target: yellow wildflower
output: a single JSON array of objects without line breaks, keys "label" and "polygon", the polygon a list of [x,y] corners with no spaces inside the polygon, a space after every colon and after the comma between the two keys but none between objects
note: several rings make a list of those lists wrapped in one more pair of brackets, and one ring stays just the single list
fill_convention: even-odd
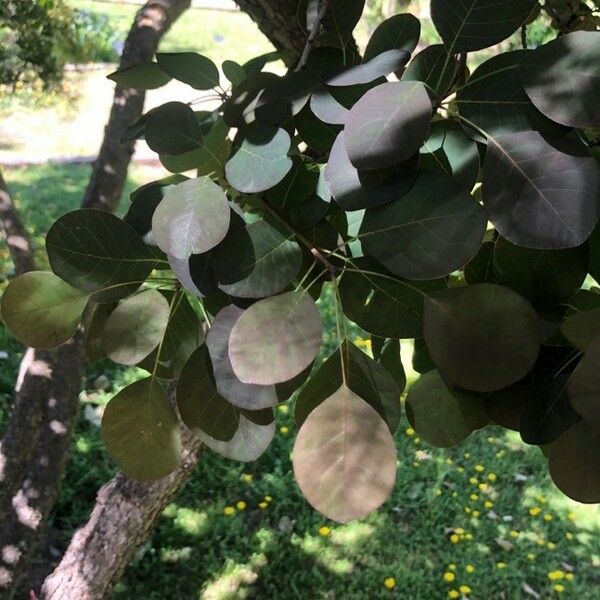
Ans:
[{"label": "yellow wildflower", "polygon": [[268,503],[263,501],[258,504],[259,508],[263,510],[267,508],[268,507]]},{"label": "yellow wildflower", "polygon": [[549,571],[547,575],[548,577],[551,581],[564,579],[565,575],[564,571],[560,570],[556,570],[554,571]]},{"label": "yellow wildflower", "polygon": [[448,571],[443,574],[443,579],[444,581],[449,583],[454,581],[456,577],[454,573],[449,571]]},{"label": "yellow wildflower", "polygon": [[486,509],[489,509],[493,508],[493,502],[489,500],[485,501],[484,505]]},{"label": "yellow wildflower", "polygon": [[447,458],[446,461],[447,464],[450,465],[454,464],[454,462],[451,458]]},{"label": "yellow wildflower", "polygon": [[541,512],[541,508],[537,507],[533,507],[529,509],[529,514],[534,517],[540,514]]},{"label": "yellow wildflower", "polygon": [[475,477],[470,477],[469,482],[472,485],[477,485],[478,481],[479,480]]},{"label": "yellow wildflower", "polygon": [[278,407],[278,411],[283,414],[288,414],[289,410],[289,406],[285,404],[280,404]]},{"label": "yellow wildflower", "polygon": [[440,496],[442,493],[441,489],[436,489],[434,493],[435,493],[436,496]]},{"label": "yellow wildflower", "polygon": [[478,487],[480,491],[486,491],[488,488],[489,487],[487,483],[480,483]]},{"label": "yellow wildflower", "polygon": [[543,518],[544,518],[545,521],[552,521],[553,519],[553,515],[546,513]]},{"label": "yellow wildflower", "polygon": [[558,593],[562,593],[565,589],[564,585],[560,584],[555,584],[553,587],[554,590]]},{"label": "yellow wildflower", "polygon": [[264,498],[264,499],[266,502],[270,502],[272,501],[272,497],[270,495],[266,495]]},{"label": "yellow wildflower", "polygon": [[456,534],[454,532],[449,538],[450,542],[454,544],[458,543],[460,541],[460,537]]},{"label": "yellow wildflower", "polygon": [[413,436],[415,434],[415,430],[411,427],[409,426],[405,431],[405,433],[409,436]]},{"label": "yellow wildflower", "polygon": [[457,468],[457,472],[461,473],[464,472],[464,468],[460,466],[458,467]]},{"label": "yellow wildflower", "polygon": [[465,534],[465,539],[469,541],[473,539],[473,535],[470,533]]},{"label": "yellow wildflower", "polygon": [[475,501],[477,501],[479,497],[478,496],[477,494],[471,494],[470,496],[470,500]]},{"label": "yellow wildflower", "polygon": [[452,589],[448,591],[448,597],[452,600],[458,599],[460,597],[460,593],[456,590],[454,589]]},{"label": "yellow wildflower", "polygon": [[488,480],[491,481],[496,481],[497,477],[497,475],[496,474],[492,472],[487,475]]},{"label": "yellow wildflower", "polygon": [[224,508],[224,513],[226,516],[230,516],[236,513],[234,507],[230,506],[228,506]]},{"label": "yellow wildflower", "polygon": [[253,478],[254,477],[250,474],[243,474],[242,476],[242,480],[248,483],[252,482]]},{"label": "yellow wildflower", "polygon": [[246,507],[246,502],[241,500],[237,502],[236,506],[238,510],[244,510]]},{"label": "yellow wildflower", "polygon": [[465,513],[469,514],[473,511],[472,510],[470,507],[466,506],[464,508]]},{"label": "yellow wildflower", "polygon": [[536,556],[536,555],[532,553],[528,553],[527,555],[527,559],[530,560],[535,560]]},{"label": "yellow wildflower", "polygon": [[396,584],[395,578],[389,577],[384,580],[384,586],[388,589],[390,590],[394,588]]},{"label": "yellow wildflower", "polygon": [[463,528],[459,527],[460,528],[455,528],[455,533],[459,534],[460,535],[464,535],[465,531]]},{"label": "yellow wildflower", "polygon": [[461,585],[460,587],[459,585],[459,590],[462,594],[466,595],[470,594],[472,590],[471,589],[468,585]]},{"label": "yellow wildflower", "polygon": [[448,565],[447,570],[451,571],[455,571],[456,569],[456,564],[452,563]]},{"label": "yellow wildflower", "polygon": [[474,518],[478,518],[480,515],[480,511],[476,510],[475,509],[472,513],[472,515]]},{"label": "yellow wildflower", "polygon": [[471,564],[467,564],[465,568],[465,571],[470,574],[474,572],[475,571],[475,567]]},{"label": "yellow wildflower", "polygon": [[570,581],[572,581],[574,578],[574,574],[569,572],[570,573],[566,573],[565,578]]},{"label": "yellow wildflower", "polygon": [[483,472],[485,469],[483,465],[479,464],[474,467],[475,471],[479,472]]},{"label": "yellow wildflower", "polygon": [[496,566],[498,569],[503,569],[507,566],[505,562],[498,562],[497,561]]},{"label": "yellow wildflower", "polygon": [[331,531],[331,529],[327,526],[321,526],[319,530],[319,534],[324,537],[326,537],[330,535]]},{"label": "yellow wildflower", "polygon": [[565,535],[566,539],[571,540],[574,538],[573,533],[567,531]]},{"label": "yellow wildflower", "polygon": [[287,426],[283,426],[278,430],[283,434],[287,434],[289,432],[289,428]]},{"label": "yellow wildflower", "polygon": [[576,517],[575,513],[571,512],[570,511],[567,515],[567,518],[572,521],[575,521]]},{"label": "yellow wildflower", "polygon": [[550,550],[554,550],[556,548],[556,544],[552,542],[548,542],[547,544],[547,548]]},{"label": "yellow wildflower", "polygon": [[510,531],[509,535],[514,538],[518,538],[520,534],[519,533],[518,531],[513,530],[511,531]]},{"label": "yellow wildflower", "polygon": [[463,455],[465,459],[471,458],[469,457],[471,456],[470,453],[464,453],[464,455]]}]

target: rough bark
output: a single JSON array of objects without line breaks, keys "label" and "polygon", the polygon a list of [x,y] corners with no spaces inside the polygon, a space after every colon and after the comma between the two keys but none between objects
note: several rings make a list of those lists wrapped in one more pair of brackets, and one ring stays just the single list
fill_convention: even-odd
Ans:
[{"label": "rough bark", "polygon": [[[0,592],[15,593],[16,585],[39,538],[53,504],[63,473],[75,419],[84,361],[80,336],[76,337],[56,351],[44,352],[28,349],[25,354],[11,414],[0,448],[0,564]],[[127,127],[142,115],[144,94],[116,87],[114,100],[101,149],[82,201],[82,206],[112,210],[116,207],[124,185],[133,145],[129,144],[122,151],[120,140]],[[191,0],[150,0],[137,14],[127,39],[121,61],[122,68],[151,59],[162,36],[189,5]],[[4,184],[0,188],[0,214],[7,238],[14,240],[15,269],[18,274],[35,267],[30,244],[22,241],[29,239]]]},{"label": "rough bark", "polygon": [[158,518],[173,495],[197,464],[200,447],[200,441],[189,432],[185,431],[181,466],[171,475],[161,480],[150,483],[136,482],[119,473],[99,490],[95,506],[87,523],[75,533],[57,569],[45,580],[39,598],[43,600],[99,600],[107,597],[127,565],[152,531]]},{"label": "rough bark", "polygon": [[[103,141],[84,195],[82,206],[114,211],[118,204],[134,147],[134,141],[122,143],[121,138],[126,129],[142,115],[145,92],[116,85],[115,91],[109,119],[104,135]],[[191,0],[149,0],[137,14],[124,46],[120,68],[125,68],[151,59],[156,51],[160,38],[189,6]]]},{"label": "rough bark", "polygon": [[12,258],[16,273],[21,274],[35,269],[31,240],[28,232],[22,223],[5,182],[0,172],[0,225],[5,234],[7,244]]}]

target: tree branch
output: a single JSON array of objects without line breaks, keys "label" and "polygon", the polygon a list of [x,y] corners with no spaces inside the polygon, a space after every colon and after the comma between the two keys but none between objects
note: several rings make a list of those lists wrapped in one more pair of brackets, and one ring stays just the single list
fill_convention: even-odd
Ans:
[{"label": "tree branch", "polygon": [[321,27],[321,23],[327,11],[329,4],[329,0],[320,0],[320,6],[317,12],[314,22],[307,38],[300,58],[294,70],[297,72],[302,70],[306,66],[312,49],[312,46],[319,33]]}]

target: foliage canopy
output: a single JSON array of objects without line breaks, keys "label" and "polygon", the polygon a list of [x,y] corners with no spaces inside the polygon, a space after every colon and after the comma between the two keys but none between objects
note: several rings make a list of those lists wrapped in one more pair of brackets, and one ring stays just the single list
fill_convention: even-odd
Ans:
[{"label": "foliage canopy", "polygon": [[[545,447],[552,478],[564,493],[583,502],[600,502],[600,376],[600,295],[591,280],[600,281],[600,172],[587,131],[600,125],[600,32],[574,30],[542,46],[499,54],[469,73],[465,55],[503,41],[536,15],[536,0],[473,0],[470,9],[453,10],[445,0],[431,0],[432,18],[443,42],[415,53],[421,27],[413,15],[396,14],[375,31],[363,59],[347,45],[365,2],[328,2],[324,10],[311,0],[305,14],[313,45],[297,69],[281,77],[263,70],[277,52],[240,65],[229,61],[222,66],[232,91],[220,88],[218,69],[209,59],[193,53],[156,55],[158,60],[111,74],[119,84],[152,90],[175,78],[197,89],[215,88],[223,104],[212,113],[175,101],[152,110],[130,128],[128,137],[144,138],[173,176],[137,189],[124,219],[86,208],[61,217],[48,233],[46,245],[53,274],[31,274],[14,279],[1,300],[8,327],[25,343],[46,348],[67,341],[84,312],[87,347],[122,364],[139,364],[150,376],[122,390],[106,408],[101,431],[109,452],[127,474],[140,480],[162,477],[177,467],[181,442],[177,411],[166,396],[165,383],[177,378],[176,403],[183,422],[213,450],[235,460],[256,460],[274,435],[273,407],[295,394],[299,432],[292,458],[297,482],[312,506],[340,523],[364,516],[385,501],[393,485],[397,461],[392,436],[398,424],[405,381],[399,339],[415,339],[415,366],[423,375],[410,391],[404,408],[415,429],[428,442],[445,448],[491,422],[519,431],[525,442]],[[318,368],[312,368],[322,342],[322,327],[316,304],[324,285],[334,288],[339,348]],[[345,316],[371,334],[373,353],[368,356],[345,339]]]}]

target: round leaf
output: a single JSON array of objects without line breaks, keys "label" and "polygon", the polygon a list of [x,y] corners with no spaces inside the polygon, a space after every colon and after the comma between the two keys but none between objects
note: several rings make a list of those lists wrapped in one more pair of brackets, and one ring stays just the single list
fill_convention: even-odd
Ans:
[{"label": "round leaf", "polygon": [[66,214],[59,218],[50,229],[46,237],[46,248],[51,268],[62,279],[74,287],[90,294],[93,302],[110,302],[130,295],[144,282],[154,267],[156,261],[143,241],[133,228],[120,219],[106,211],[93,209],[81,209]]},{"label": "round leaf", "polygon": [[414,16],[410,14],[397,14],[379,24],[371,36],[364,53],[364,60],[368,61],[385,51],[392,49],[399,49],[412,53],[417,46],[420,36],[421,28],[420,21]]},{"label": "round leaf", "polygon": [[2,317],[9,330],[25,345],[37,348],[50,348],[58,346],[69,340],[76,330],[89,296],[72,287],[54,274],[48,272],[34,271],[19,276],[12,280],[4,291],[1,300]]},{"label": "round leaf", "polygon": [[600,379],[598,375],[600,371],[600,334],[589,344],[582,359],[570,378],[568,385],[568,394],[570,402],[575,411],[592,427],[600,432]]},{"label": "round leaf", "polygon": [[292,160],[287,156],[291,143],[290,136],[285,130],[271,126],[254,125],[245,130],[242,144],[225,165],[225,174],[230,184],[238,190],[245,193],[258,193],[273,187],[285,177],[292,167]]},{"label": "round leaf", "polygon": [[600,94],[600,47],[597,31],[577,31],[559,37],[547,44],[540,46],[532,52],[531,59],[521,66],[521,76],[525,90],[533,103],[541,112],[552,120],[567,126],[582,128],[600,127],[600,105],[598,101]]},{"label": "round leaf", "polygon": [[383,83],[369,91],[351,108],[346,124],[344,140],[350,161],[358,169],[377,169],[394,166],[406,160],[416,153],[428,135],[432,109],[432,105],[423,83],[415,81]]},{"label": "round leaf", "polygon": [[491,221],[501,234],[515,244],[537,249],[558,249],[579,246],[589,237],[600,216],[600,168],[584,147],[572,140],[555,136],[545,136],[533,131],[528,131],[498,136],[489,140],[484,166],[482,196]]},{"label": "round leaf", "polygon": [[426,84],[427,89],[431,91],[433,95],[439,98],[444,98],[453,82],[458,66],[457,60],[454,56],[449,57],[443,45],[436,44],[428,46],[416,55],[405,70],[402,76],[402,81],[420,81]]},{"label": "round leaf", "polygon": [[437,173],[421,171],[410,191],[403,197],[384,206],[367,210],[359,234],[364,251],[384,265],[390,271],[405,278],[419,280],[440,278],[464,266],[477,252],[481,244],[487,223],[483,209],[464,189],[461,185]]},{"label": "round leaf", "polygon": [[189,105],[179,102],[169,102],[156,108],[149,114],[145,129],[145,138],[149,147],[157,153],[176,154],[181,154],[192,150],[199,146],[200,128],[194,112]]},{"label": "round leaf", "polygon": [[336,87],[366,84],[376,80],[400,69],[405,66],[410,58],[410,54],[407,50],[391,49],[383,52],[375,56],[371,59],[358,65],[353,66],[330,78],[326,82],[327,85]]},{"label": "round leaf", "polygon": [[115,81],[120,86],[143,90],[155,89],[164,86],[171,80],[171,76],[164,72],[158,64],[149,60],[148,62],[140,63],[114,72],[108,75],[108,79]]},{"label": "round leaf", "polygon": [[448,447],[459,444],[463,441],[486,420],[485,407],[483,400],[452,392],[447,387],[437,371],[433,370],[424,374],[410,387],[407,399],[407,409],[411,415],[411,422],[417,434],[435,447]]},{"label": "round leaf", "polygon": [[146,378],[129,385],[112,398],[106,407],[102,419],[102,438],[108,452],[127,476],[140,481],[152,481],[166,476],[175,470],[180,464],[181,440],[179,425],[175,411],[165,393],[156,380]]},{"label": "round leaf", "polygon": [[600,463],[598,459],[600,455],[600,432],[592,428],[583,421],[574,425],[559,438],[551,447],[549,459],[549,471],[554,482],[561,491],[572,499],[582,503],[600,503]]},{"label": "round leaf", "polygon": [[396,469],[396,451],[393,439],[386,424],[370,405],[346,387],[342,386],[310,414],[299,431],[293,450],[293,465],[296,481],[309,503],[327,517],[337,522],[345,523],[365,516],[380,506],[390,495],[395,481]]},{"label": "round leaf", "polygon": [[573,314],[567,318],[561,326],[562,332],[571,343],[581,351],[585,351],[590,344],[596,337],[600,336],[600,308],[591,310],[587,310]]},{"label": "round leaf", "polygon": [[447,0],[431,0],[431,17],[436,28],[443,40],[449,53],[471,52],[492,46],[504,40],[524,24],[537,4],[537,0],[470,0],[449,5]]},{"label": "round leaf", "polygon": [[148,289],[136,295],[121,301],[117,307],[106,320],[103,331],[103,345],[106,355],[115,362],[126,365],[134,365],[142,360],[152,352],[160,343],[164,335],[169,318],[169,303],[161,293],[153,289]]},{"label": "round leaf", "polygon": [[155,211],[152,220],[152,233],[157,244],[165,253],[179,259],[189,258],[190,254],[207,252],[223,240],[229,228],[231,211],[224,191],[208,177],[203,176],[183,182],[169,189]]},{"label": "round leaf", "polygon": [[533,308],[520,296],[508,288],[491,284],[479,284],[462,287],[455,287],[433,293],[425,299],[424,318],[424,338],[432,358],[439,371],[457,385],[465,389],[482,392],[496,391],[518,381],[531,370],[537,358],[540,345],[540,322]]},{"label": "round leaf", "polygon": [[241,316],[234,326],[229,339],[229,354],[234,372],[242,382],[267,385],[288,381],[303,371],[314,359],[320,346],[322,337],[322,326],[319,312],[314,302],[308,294],[301,292],[290,292],[256,302]]},{"label": "round leaf", "polygon": [[215,388],[211,374],[209,357],[205,346],[201,346],[190,356],[182,371],[177,383],[176,395],[179,412],[186,427],[197,435],[204,433],[220,441],[228,441],[232,439],[239,427],[239,413],[228,401],[221,396]]}]

